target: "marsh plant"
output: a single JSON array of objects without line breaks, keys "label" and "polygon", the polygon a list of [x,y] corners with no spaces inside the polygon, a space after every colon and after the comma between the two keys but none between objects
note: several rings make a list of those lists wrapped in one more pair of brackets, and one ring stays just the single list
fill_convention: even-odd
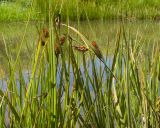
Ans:
[{"label": "marsh plant", "polygon": [[[33,128],[45,127],[49,128],[51,127],[68,128],[79,127],[94,128],[141,127],[159,127],[160,117],[160,108],[158,95],[160,60],[159,44],[155,43],[150,50],[147,55],[143,51],[140,40],[134,40],[130,38],[130,34],[121,23],[119,27],[117,33],[115,33],[115,46],[111,60],[108,56],[105,56],[101,50],[97,41],[86,38],[77,28],[69,25],[69,16],[65,24],[61,22],[61,11],[57,14],[52,7],[52,1],[48,1],[46,4],[46,8],[51,11],[47,11],[46,21],[47,27],[41,29],[37,36],[39,37],[36,43],[30,59],[31,65],[30,73],[28,76],[28,82],[24,76],[23,76],[22,63],[20,59],[20,54],[24,40],[30,17],[28,17],[25,31],[18,49],[16,58],[14,61],[9,52],[9,50],[4,39],[6,55],[8,62],[9,76],[6,80],[7,86],[6,90],[0,90],[0,127],[13,127],[18,128],[22,127]],[[61,31],[62,27],[66,30],[64,34]],[[146,45],[146,49],[149,49],[150,45]],[[106,54],[110,47],[106,47]],[[110,65],[106,62],[110,61]]]}]

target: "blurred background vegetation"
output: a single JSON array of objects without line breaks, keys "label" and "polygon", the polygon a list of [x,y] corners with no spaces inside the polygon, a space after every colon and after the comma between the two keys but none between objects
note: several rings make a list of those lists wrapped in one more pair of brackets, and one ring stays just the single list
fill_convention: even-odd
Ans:
[{"label": "blurred background vegetation", "polygon": [[[90,20],[105,19],[124,19],[133,20],[140,19],[140,20],[144,19],[159,20],[160,18],[160,1],[158,0],[70,0],[72,1],[64,0],[52,0],[54,12],[61,13],[62,17],[63,21],[64,20],[69,16],[70,20],[86,20],[88,17]],[[34,0],[36,1],[28,0],[0,0],[0,21],[22,21],[27,20],[28,14],[30,10],[31,12],[31,20],[41,20],[44,14],[48,14],[48,11],[47,2],[43,0]]]}]

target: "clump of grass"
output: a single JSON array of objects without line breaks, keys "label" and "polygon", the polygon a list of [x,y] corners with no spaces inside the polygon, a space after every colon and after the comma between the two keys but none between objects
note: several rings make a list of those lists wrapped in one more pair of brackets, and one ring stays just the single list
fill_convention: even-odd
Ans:
[{"label": "clump of grass", "polygon": [[[144,1],[134,0],[130,0],[126,2],[125,0],[115,0],[117,1],[103,0],[98,1],[96,0],[89,1],[83,0],[74,0],[70,1],[64,0],[59,1],[57,0],[52,0],[51,4],[53,7],[56,14],[61,13],[62,19],[66,20],[69,15],[70,20],[77,20],[77,18],[81,20],[87,20],[87,16],[91,20],[103,19],[107,20],[114,19],[122,20],[120,19],[133,20],[145,20],[143,19],[159,20],[159,14],[160,16],[159,9],[160,2],[156,0],[149,1],[151,0]],[[16,21],[27,20],[27,15],[30,9],[32,1],[30,0],[25,1],[21,0],[20,1],[12,2],[1,2],[0,5],[0,10],[1,14],[0,19],[2,21]],[[39,0],[38,1],[34,1],[34,7],[32,11],[31,18],[33,20],[46,20],[48,16],[48,1]]]},{"label": "clump of grass", "polygon": [[[22,6],[21,3],[16,2],[12,2],[2,1],[0,3],[0,13],[1,13],[0,17],[0,21],[26,21],[27,19],[30,8],[30,7],[27,6],[27,7]],[[34,14],[36,14],[33,10],[31,14],[31,16],[32,14],[31,19],[36,19],[36,15]]]},{"label": "clump of grass", "polygon": [[[22,39],[20,46],[18,50],[16,59],[14,62],[4,39],[5,50],[8,62],[9,77],[6,81],[7,85],[7,89],[3,92],[0,88],[0,119],[2,128],[6,126],[6,120],[7,118],[9,127],[70,127],[135,127],[159,127],[159,114],[155,105],[157,103],[159,82],[158,77],[159,73],[160,55],[158,47],[158,43],[153,46],[150,53],[150,56],[146,57],[142,50],[141,43],[139,39],[134,40],[130,38],[130,34],[122,24],[117,32],[115,36],[115,47],[112,60],[111,65],[106,65],[109,58],[104,56],[99,47],[99,43],[88,39],[77,29],[69,25],[69,18],[67,24],[59,22],[56,26],[55,17],[51,14],[55,13],[51,5],[52,5],[51,0],[47,5],[50,11],[48,16],[46,16],[48,29],[43,29],[39,39],[38,44],[31,59],[32,65],[32,69],[30,69],[29,82],[26,81],[21,68],[22,64],[19,56],[22,49],[22,45],[24,40],[25,34]],[[61,28],[66,27],[65,41],[61,40]],[[56,47],[55,43],[57,43],[60,51],[59,56],[55,56]],[[17,75],[16,71],[16,66],[20,67]],[[25,31],[26,32],[30,17],[29,16]],[[78,36],[77,38],[73,38],[73,35]]]},{"label": "clump of grass", "polygon": [[[33,59],[33,67],[31,71],[32,72],[29,83],[27,83],[27,87],[23,76],[23,72],[20,68],[19,73],[20,91],[16,83],[16,78],[11,75],[10,79],[11,83],[6,92],[1,92],[1,115],[2,126],[5,126],[5,118],[9,118],[9,125],[15,127],[20,127],[24,125],[28,127],[73,127],[77,126],[82,127],[104,127],[121,126],[125,127],[152,126],[158,126],[159,120],[157,110],[154,105],[158,96],[157,90],[158,88],[158,75],[154,73],[157,69],[157,63],[159,63],[158,49],[152,48],[156,49],[152,52],[152,56],[157,57],[151,59],[152,66],[153,68],[148,72],[144,71],[149,67],[144,66],[147,60],[145,58],[139,63],[138,59],[142,59],[143,53],[136,52],[138,51],[136,42],[132,44],[128,43],[129,38],[126,35],[125,29],[123,29],[117,33],[116,40],[116,47],[112,64],[109,68],[115,75],[117,79],[115,79],[111,73],[105,69],[106,58],[100,65],[95,64],[101,61],[97,58],[103,59],[96,52],[92,50],[91,43],[92,41],[87,40],[79,31],[72,27],[66,26],[66,27],[72,30],[79,35],[82,40],[83,48],[89,49],[88,51],[80,53],[82,60],[80,64],[77,60],[77,53],[82,50],[82,46],[77,46],[71,36],[67,36],[63,46],[60,45],[62,51],[58,61],[54,63],[55,59],[53,48],[55,42],[51,43],[46,40],[45,45],[39,45]],[[48,59],[46,62],[45,59],[46,48],[48,48]],[[99,49],[96,43],[92,43],[94,47]],[[59,77],[60,81],[59,84],[55,78],[55,77]],[[73,46],[79,50],[76,53],[72,46]],[[4,116],[6,111],[8,111],[8,117]],[[155,83],[155,89],[152,88],[152,83]],[[10,68],[12,68],[12,62],[9,61]],[[87,55],[92,59],[87,61]],[[71,68],[73,72],[73,76],[70,74]],[[50,35],[54,35],[52,29]],[[39,40],[39,42],[43,41],[43,38]],[[11,70],[11,74],[16,71]],[[154,96],[156,100],[151,100]],[[66,58],[66,52],[69,56]],[[122,51],[125,47],[126,51]],[[18,62],[21,66],[21,61]],[[58,68],[60,69],[55,69],[52,67]],[[150,78],[148,80],[148,73]],[[59,67],[59,63],[62,65]],[[90,67],[92,70],[90,73]],[[84,72],[81,72],[83,68]],[[73,82],[70,80],[73,78]],[[7,53],[9,59],[9,55]]]}]

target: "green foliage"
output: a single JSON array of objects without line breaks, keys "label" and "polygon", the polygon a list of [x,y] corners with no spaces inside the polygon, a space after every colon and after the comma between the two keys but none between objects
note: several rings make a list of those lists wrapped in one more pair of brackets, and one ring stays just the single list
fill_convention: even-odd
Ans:
[{"label": "green foliage", "polygon": [[[9,118],[9,125],[13,127],[23,127],[24,125],[27,127],[80,127],[114,127],[112,126],[121,127],[155,127],[159,125],[159,118],[158,83],[159,67],[160,61],[158,44],[153,45],[150,51],[150,56],[147,57],[143,51],[141,39],[137,38],[135,40],[131,39],[129,34],[123,25],[121,26],[114,39],[115,41],[115,48],[113,54],[113,59],[111,63],[110,70],[107,69],[106,63],[109,58],[103,58],[103,54],[100,57],[98,53],[90,43],[91,41],[89,40],[77,30],[74,27],[63,24],[60,28],[65,27],[67,31],[69,29],[68,35],[70,35],[66,40],[64,46],[61,47],[61,54],[57,60],[55,58],[53,49],[53,45],[57,36],[61,36],[55,30],[51,29],[52,36],[47,41],[45,46],[41,46],[41,39],[38,43],[39,45],[31,57],[32,68],[30,70],[29,80],[27,83],[23,75],[22,62],[19,57],[19,51],[15,61],[14,62],[5,43],[6,49],[5,47],[8,63],[8,69],[10,70],[9,79],[5,80],[8,84],[6,91],[0,90],[0,111],[2,126],[6,125],[4,120]],[[85,53],[77,51],[72,48],[80,41],[77,37],[76,42],[71,40],[71,33],[78,36],[81,40],[81,45],[84,45],[90,49]],[[54,27],[52,21],[50,21],[49,28]],[[8,111],[8,117],[4,116],[6,111]],[[147,51],[151,46],[147,45],[146,48]],[[22,50],[21,46],[17,51]],[[47,55],[45,50],[49,50]],[[18,73],[16,70],[18,65]],[[19,84],[15,81],[19,80]]]},{"label": "green foliage", "polygon": [[[123,0],[74,0],[70,1],[66,0],[52,0],[51,3],[53,9],[54,7],[54,13],[59,14],[57,13],[61,13],[63,21],[64,20],[68,17],[68,15],[71,20],[77,20],[77,18],[81,20],[85,20],[88,18],[87,17],[92,20],[93,19],[127,19],[131,20],[140,19],[158,19],[160,14],[159,11],[160,1],[156,0],[127,0],[129,1]],[[32,2],[31,0],[23,1],[25,0],[18,0],[20,1],[8,2],[0,2],[0,14],[1,12],[0,20],[6,21],[10,20],[14,21],[21,20],[27,20],[27,15],[29,10],[30,10]],[[36,0],[33,2],[34,6],[32,10],[31,16],[33,20],[47,20],[48,16],[48,9],[49,9],[48,5],[48,1],[40,0]]]},{"label": "green foliage", "polygon": [[[0,17],[0,21],[23,21],[27,20],[28,15],[30,8],[28,7],[29,5],[24,4],[27,6],[25,6],[22,4],[14,2],[0,2],[0,15],[1,13]],[[31,11],[33,12],[30,14],[32,14],[31,19],[36,18],[35,16],[35,12]]]},{"label": "green foliage", "polygon": [[[158,44],[159,43],[152,45],[152,49],[149,45],[144,46],[146,50],[151,49],[150,51],[148,56],[143,52],[141,38],[137,37],[133,39],[122,23],[119,27],[114,39],[115,48],[113,52],[113,59],[110,66],[106,65],[110,58],[103,56],[99,47],[88,39],[78,30],[73,27],[68,25],[71,13],[69,8],[66,8],[68,23],[64,24],[59,23],[60,27],[55,26],[56,13],[61,13],[65,15],[65,6],[62,6],[60,11],[58,7],[55,11],[52,1],[48,1],[48,3],[38,5],[36,9],[40,9],[44,8],[46,10],[41,18],[46,18],[47,22],[48,30],[50,36],[43,36],[41,32],[36,46],[33,52],[33,56],[30,56],[31,69],[29,71],[28,82],[25,81],[25,76],[23,76],[22,63],[20,59],[20,55],[28,27],[28,25],[32,15],[28,15],[24,33],[17,49],[17,55],[15,59],[13,59],[4,39],[3,40],[5,46],[6,56],[8,63],[9,74],[7,79],[5,79],[7,85],[7,89],[3,91],[0,88],[0,115],[1,127],[6,127],[6,119],[8,119],[8,125],[11,127],[15,127],[19,128],[24,126],[28,128],[45,127],[49,128],[52,127],[61,128],[84,127],[89,128],[93,127],[97,128],[104,127],[110,128],[117,127],[158,127],[160,122],[159,115],[159,100],[158,96],[160,55]],[[61,28],[65,29],[67,33],[64,45],[60,45]],[[81,8],[73,6],[74,5],[79,3],[73,2],[72,6],[76,9],[77,19],[81,19]],[[77,44],[82,45],[89,50],[85,52],[82,50],[76,51],[73,46],[77,46]],[[58,46],[61,53],[59,56],[55,56],[55,52]],[[91,2],[90,3],[91,9],[96,5]],[[44,37],[46,42],[42,46],[41,44]],[[86,13],[87,17],[93,14]],[[15,67],[19,67],[17,72]],[[78,37],[75,39],[71,36]],[[32,10],[28,13],[31,14]],[[59,78],[59,82],[56,78]]]}]

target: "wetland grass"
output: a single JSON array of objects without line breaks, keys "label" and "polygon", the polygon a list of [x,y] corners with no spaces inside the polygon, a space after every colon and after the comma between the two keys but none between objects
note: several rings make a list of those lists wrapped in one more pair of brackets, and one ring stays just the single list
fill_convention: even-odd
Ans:
[{"label": "wetland grass", "polygon": [[[48,3],[47,6],[49,8],[47,24],[47,29],[42,29],[38,41],[37,46],[31,57],[32,68],[30,70],[29,79],[28,83],[25,79],[22,68],[22,62],[19,57],[22,46],[19,47],[16,61],[14,61],[9,52],[9,50],[4,39],[5,48],[8,64],[9,74],[8,79],[4,80],[7,84],[7,89],[5,90],[0,89],[0,127],[12,127],[19,128],[23,127],[32,128],[46,127],[61,128],[73,128],[77,127],[84,128],[102,128],[125,127],[153,127],[157,128],[160,126],[159,111],[159,100],[158,96],[159,82],[158,77],[160,65],[160,60],[159,43],[155,44],[151,49],[150,56],[147,58],[143,52],[141,45],[141,40],[130,38],[130,33],[126,31],[124,26],[120,26],[115,36],[114,42],[116,47],[114,48],[113,55],[110,66],[106,64],[110,57],[104,57],[99,46],[98,42],[89,40],[77,29],[69,25],[69,17],[67,23],[67,24],[59,22],[57,27],[53,15],[52,3]],[[61,37],[61,29],[63,26],[68,33]],[[17,73],[15,67],[19,67]],[[59,50],[56,52],[57,46]],[[76,45],[78,41],[80,44]],[[149,49],[147,46],[144,48]],[[24,41],[23,38],[21,44]],[[56,62],[56,56],[58,59]]]},{"label": "wetland grass", "polygon": [[[103,56],[98,45],[98,43],[83,39],[82,44],[78,46],[72,39],[71,35],[65,36],[65,43],[59,46],[61,50],[62,50],[57,64],[54,58],[56,57],[53,48],[56,50],[55,44],[56,35],[53,29],[48,29],[46,38],[50,37],[49,41],[43,38],[39,38],[39,43],[33,59],[33,67],[32,69],[29,84],[24,79],[23,72],[20,68],[19,72],[20,90],[17,85],[15,76],[12,76],[12,86],[8,87],[6,91],[0,91],[1,99],[0,103],[1,115],[1,127],[6,127],[6,118],[10,127],[35,127],[88,127],[97,127],[95,128],[104,127],[159,127],[159,100],[157,100],[158,96],[158,73],[154,73],[159,69],[158,64],[160,63],[159,52],[156,45],[153,47],[152,54],[153,58],[150,60],[153,68],[148,73],[147,69],[152,67],[146,66],[147,61],[141,52],[137,52],[137,43],[131,44],[130,39],[126,35],[125,28],[117,32],[117,36],[115,36],[115,40],[116,46],[112,64],[108,67],[111,71],[111,72],[105,69],[105,64],[107,60]],[[67,26],[81,38],[85,38],[77,29]],[[46,48],[48,48],[48,60],[45,62],[46,56]],[[79,63],[76,56],[80,56],[81,60]],[[73,76],[71,75],[70,71],[73,71]],[[56,81],[58,76],[60,82]],[[60,35],[58,41],[61,41]],[[18,61],[19,62],[20,66],[22,61]],[[98,65],[97,66],[97,62],[102,64]],[[45,40],[49,42],[41,42]],[[103,58],[103,62],[99,59]],[[10,61],[9,65],[13,65]],[[112,76],[114,74],[117,79]]]},{"label": "wetland grass", "polygon": [[[87,20],[87,16],[91,20],[96,20],[100,19],[105,20],[116,19],[120,20],[125,19],[130,21],[147,19],[148,20],[154,20],[159,21],[160,17],[159,10],[160,2],[157,0],[148,0],[144,1],[136,0],[128,0],[126,3],[126,0],[74,0],[70,1],[66,0],[53,0],[50,2],[54,9],[55,13],[57,13],[61,12],[62,19],[64,22],[69,16],[70,20],[77,20],[77,18],[81,20]],[[48,12],[48,1],[39,0],[31,1],[33,0],[16,0],[11,2],[9,1],[5,1],[5,0],[0,2],[0,21],[25,21],[27,20],[28,12],[29,12],[31,8],[32,8],[31,18],[31,20],[35,21],[36,20],[42,20],[46,19],[47,20],[49,16],[47,12]],[[33,9],[32,6],[32,1],[34,5]]]}]

